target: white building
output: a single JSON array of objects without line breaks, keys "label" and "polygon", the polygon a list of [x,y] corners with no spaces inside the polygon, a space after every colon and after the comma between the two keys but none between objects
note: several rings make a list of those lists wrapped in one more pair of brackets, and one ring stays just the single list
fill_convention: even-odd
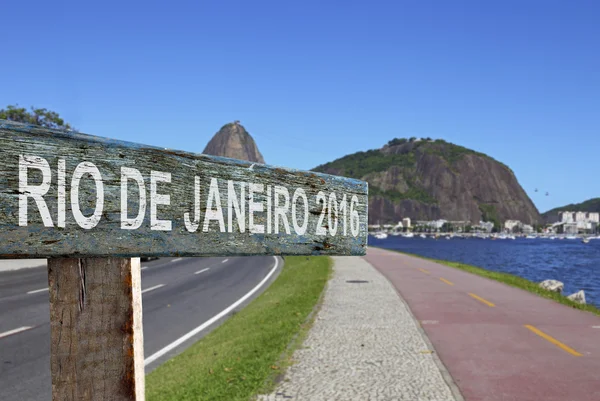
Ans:
[{"label": "white building", "polygon": [[591,222],[600,223],[600,213],[595,212],[591,212],[590,214],[589,212],[588,218]]},{"label": "white building", "polygon": [[534,232],[534,228],[530,225],[525,224],[525,225],[522,226],[522,230],[524,234],[529,234]]},{"label": "white building", "polygon": [[560,221],[564,223],[572,223],[576,220],[574,218],[574,214],[575,213],[566,211],[564,212],[559,212],[560,216],[561,214],[561,219]]},{"label": "white building", "polygon": [[575,213],[575,222],[585,222],[587,219],[587,213],[585,212],[581,212],[581,211]]},{"label": "white building", "polygon": [[478,224],[472,227],[474,231],[481,231],[489,233],[493,232],[494,224],[493,222],[488,222],[480,221]]},{"label": "white building", "polygon": [[519,227],[521,224],[522,223],[518,220],[508,220],[506,221],[504,226],[506,230],[513,231],[513,230],[515,227]]},{"label": "white building", "polygon": [[564,233],[567,234],[577,234],[578,232],[578,224],[575,222],[571,222],[573,223],[568,223],[564,224]]},{"label": "white building", "polygon": [[404,227],[409,228],[411,227],[411,219],[407,217],[402,219],[402,223]]},{"label": "white building", "polygon": [[447,222],[448,221],[444,219],[440,219],[433,222],[433,226],[437,229],[441,229]]}]

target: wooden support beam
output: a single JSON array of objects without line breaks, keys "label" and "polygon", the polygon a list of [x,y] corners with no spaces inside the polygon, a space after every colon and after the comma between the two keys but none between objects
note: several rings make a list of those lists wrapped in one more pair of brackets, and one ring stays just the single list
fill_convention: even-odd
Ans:
[{"label": "wooden support beam", "polygon": [[48,260],[50,307],[52,396],[53,401],[90,400],[144,400],[144,368],[140,258],[57,258]]}]

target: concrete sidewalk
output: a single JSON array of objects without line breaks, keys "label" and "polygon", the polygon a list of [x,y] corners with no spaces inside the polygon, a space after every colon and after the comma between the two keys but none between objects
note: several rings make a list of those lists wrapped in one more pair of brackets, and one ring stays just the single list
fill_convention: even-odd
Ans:
[{"label": "concrete sidewalk", "polygon": [[357,401],[384,400],[431,401],[449,401],[462,399],[411,313],[388,280],[361,257],[334,257],[334,274],[327,287],[321,308],[302,348],[296,351],[293,357],[296,363],[287,371],[284,379],[273,394],[259,397],[261,401],[288,400],[318,401],[323,400]]},{"label": "concrete sidewalk", "polygon": [[423,327],[433,346],[466,400],[539,401],[600,401],[600,317],[588,312],[580,311],[505,284],[422,259],[371,247],[365,259],[384,274],[397,289]]}]

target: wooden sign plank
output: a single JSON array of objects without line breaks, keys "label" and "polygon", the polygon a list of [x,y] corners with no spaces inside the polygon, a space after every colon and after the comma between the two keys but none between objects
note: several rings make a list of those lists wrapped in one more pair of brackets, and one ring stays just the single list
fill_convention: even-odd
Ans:
[{"label": "wooden sign plank", "polygon": [[365,255],[367,242],[367,182],[317,173],[269,166],[231,159],[171,150],[0,120],[0,258],[34,257],[100,257],[257,255]]}]

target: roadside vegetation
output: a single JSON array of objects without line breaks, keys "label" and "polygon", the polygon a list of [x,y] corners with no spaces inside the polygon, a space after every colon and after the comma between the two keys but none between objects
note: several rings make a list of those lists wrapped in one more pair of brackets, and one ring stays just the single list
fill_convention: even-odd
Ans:
[{"label": "roadside vegetation", "polygon": [[524,278],[507,273],[497,272],[474,266],[461,263],[428,258],[419,255],[400,252],[413,256],[439,263],[451,267],[504,283],[511,286],[516,287],[555,301],[570,307],[600,315],[600,309],[591,304],[580,304],[572,301],[562,294],[540,288],[538,284]]},{"label": "roadside vegetation", "polygon": [[302,342],[311,325],[313,316],[309,319],[310,314],[319,300],[332,270],[332,261],[328,256],[302,257],[285,257],[285,264],[280,274],[267,290],[242,310],[184,352],[160,366],[146,377],[146,397],[149,401],[156,400],[166,401],[173,400],[247,400],[256,395],[270,392],[274,388],[276,381],[290,364],[293,352]]}]

